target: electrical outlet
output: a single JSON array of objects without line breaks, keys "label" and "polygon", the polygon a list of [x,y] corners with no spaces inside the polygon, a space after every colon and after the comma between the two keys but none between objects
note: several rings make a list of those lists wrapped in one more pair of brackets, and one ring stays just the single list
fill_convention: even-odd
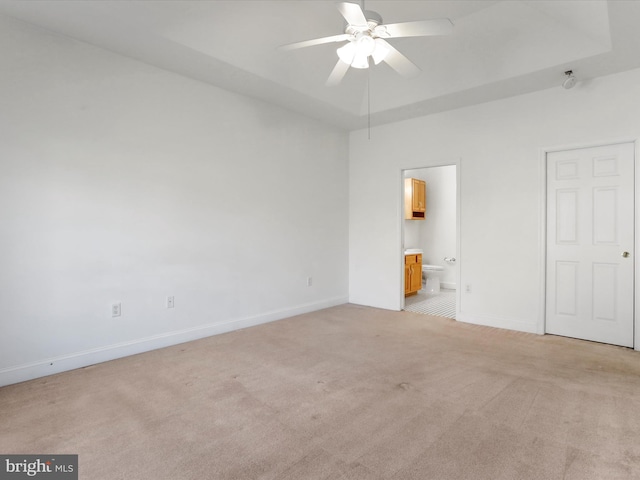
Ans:
[{"label": "electrical outlet", "polygon": [[466,284],[465,288],[465,292],[467,293],[471,293],[472,291],[472,289],[471,284]]},{"label": "electrical outlet", "polygon": [[174,308],[175,306],[174,300],[174,296],[170,296],[168,297],[167,298],[167,308]]},{"label": "electrical outlet", "polygon": [[312,277],[307,277],[307,286],[310,287],[312,286]]},{"label": "electrical outlet", "polygon": [[112,304],[111,310],[112,316],[113,317],[117,317],[121,316],[121,303],[119,302]]}]

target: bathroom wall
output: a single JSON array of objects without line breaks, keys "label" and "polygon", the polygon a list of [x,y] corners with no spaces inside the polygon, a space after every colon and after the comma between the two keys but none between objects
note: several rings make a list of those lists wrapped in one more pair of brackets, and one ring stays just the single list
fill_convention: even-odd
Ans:
[{"label": "bathroom wall", "polygon": [[[404,248],[422,248],[421,230],[420,225],[424,221],[420,220],[410,220],[404,219]],[[420,178],[418,175],[421,170],[407,170],[405,173],[405,178]]]},{"label": "bathroom wall", "polygon": [[[348,293],[348,137],[345,132],[269,104],[238,95],[0,16],[0,54],[4,66],[0,81],[0,228],[0,385],[20,381],[346,302]],[[122,316],[111,317],[111,303],[121,302]],[[167,296],[175,296],[175,308],[166,308]]]},{"label": "bathroom wall", "polygon": [[[405,177],[419,178],[426,182],[426,212],[424,221],[405,220],[405,245],[409,248],[414,247],[423,249],[423,263],[443,266],[444,270],[441,275],[441,285],[445,288],[456,288],[456,264],[444,262],[445,257],[456,257],[456,165],[434,167],[405,171]],[[407,233],[413,242],[407,243]]]}]

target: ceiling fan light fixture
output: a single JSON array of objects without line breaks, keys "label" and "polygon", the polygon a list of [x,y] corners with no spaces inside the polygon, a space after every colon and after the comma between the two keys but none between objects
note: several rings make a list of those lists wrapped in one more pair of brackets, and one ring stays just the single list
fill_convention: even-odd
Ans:
[{"label": "ceiling fan light fixture", "polygon": [[363,56],[369,56],[375,51],[376,47],[376,43],[374,39],[369,35],[362,33],[356,37],[356,55]]},{"label": "ceiling fan light fixture", "polygon": [[353,68],[364,69],[369,68],[369,64],[368,57],[376,50],[376,42],[372,37],[364,33],[357,35],[357,36],[355,41],[351,42],[355,49],[355,53],[351,65]]},{"label": "ceiling fan light fixture", "polygon": [[356,54],[356,48],[353,42],[350,42],[341,47],[337,49],[337,54],[341,61],[349,65],[351,65],[353,61]]},{"label": "ceiling fan light fixture", "polygon": [[369,62],[368,58],[370,55],[376,65],[383,61],[390,50],[385,41],[379,41],[366,34],[360,34],[353,40],[337,49],[337,54],[341,61],[348,64],[354,68],[363,69],[369,68]]},{"label": "ceiling fan light fixture", "polygon": [[361,54],[357,53],[354,57],[354,58],[351,64],[352,67],[360,69],[365,69],[369,67],[368,56],[368,55]]},{"label": "ceiling fan light fixture", "polygon": [[387,55],[391,51],[388,45],[383,39],[375,38],[375,49],[371,55],[376,65],[383,61]]}]

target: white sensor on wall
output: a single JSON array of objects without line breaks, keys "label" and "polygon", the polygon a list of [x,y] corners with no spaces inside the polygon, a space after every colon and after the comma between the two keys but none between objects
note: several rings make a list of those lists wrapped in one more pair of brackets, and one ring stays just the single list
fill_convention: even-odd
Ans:
[{"label": "white sensor on wall", "polygon": [[171,296],[167,297],[167,308],[169,308],[170,309],[175,307],[174,298],[174,296]]},{"label": "white sensor on wall", "polygon": [[567,70],[569,71],[565,71],[565,74],[566,78],[561,86],[565,89],[570,89],[574,87],[577,81],[576,77],[573,75],[573,71],[571,70]]}]

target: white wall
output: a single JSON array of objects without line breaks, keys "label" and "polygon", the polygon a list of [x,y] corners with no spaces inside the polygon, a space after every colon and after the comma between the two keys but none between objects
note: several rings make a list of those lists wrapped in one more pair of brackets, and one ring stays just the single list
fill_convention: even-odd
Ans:
[{"label": "white wall", "polygon": [[443,288],[456,288],[456,267],[455,263],[443,261],[445,257],[455,258],[457,254],[456,233],[456,196],[456,165],[410,170],[406,170],[404,174],[406,178],[416,178],[426,181],[426,209],[425,220],[404,220],[405,248],[421,248],[423,252],[423,263],[442,266],[444,270],[440,275]]},{"label": "white wall", "polygon": [[581,83],[569,91],[559,87],[526,95],[374,128],[368,141],[366,131],[352,132],[350,138],[350,302],[397,310],[401,304],[401,216],[402,189],[401,170],[421,166],[450,164],[460,161],[460,285],[471,284],[472,293],[461,293],[459,318],[465,321],[535,332],[541,329],[543,297],[541,275],[544,267],[542,254],[544,216],[541,211],[542,199],[543,148],[560,146],[570,147],[622,139],[635,139],[640,135],[640,69]]},{"label": "white wall", "polygon": [[[51,35],[9,19],[0,17],[0,55],[3,64],[0,79],[0,266],[0,385],[345,302],[348,294],[348,134],[304,117],[161,70],[64,37]],[[122,301],[122,317],[111,318],[110,304]],[[175,296],[175,309],[169,310],[164,306],[168,295]],[[313,276],[313,287],[307,287],[306,277]]]}]

